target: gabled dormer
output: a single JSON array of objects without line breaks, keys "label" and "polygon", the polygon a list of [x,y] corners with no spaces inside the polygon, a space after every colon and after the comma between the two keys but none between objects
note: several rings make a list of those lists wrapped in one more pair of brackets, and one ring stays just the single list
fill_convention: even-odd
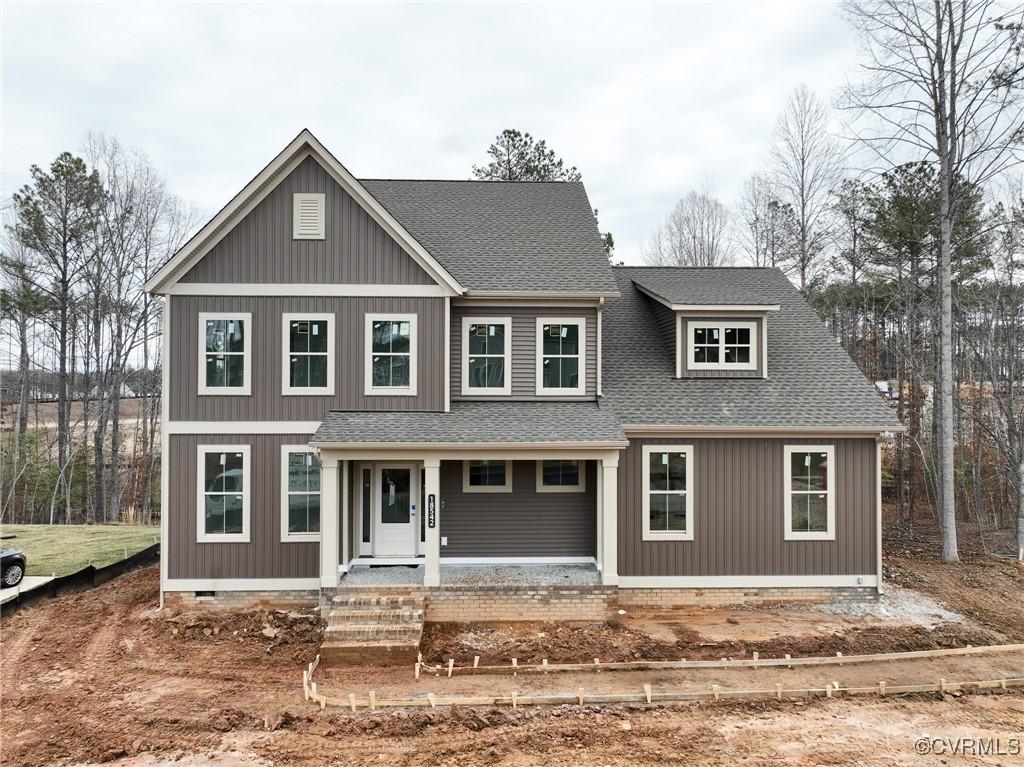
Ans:
[{"label": "gabled dormer", "polygon": [[780,305],[767,303],[759,299],[755,285],[744,286],[742,270],[736,270],[736,278],[724,284],[718,269],[705,280],[700,269],[681,270],[652,270],[650,275],[634,279],[637,289],[647,296],[663,336],[667,352],[674,358],[675,378],[768,378],[768,351],[769,316],[780,310]]}]

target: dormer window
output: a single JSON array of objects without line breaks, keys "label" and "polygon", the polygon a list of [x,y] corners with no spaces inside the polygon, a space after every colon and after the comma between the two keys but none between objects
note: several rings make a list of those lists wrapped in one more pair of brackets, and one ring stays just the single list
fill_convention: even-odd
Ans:
[{"label": "dormer window", "polygon": [[688,368],[692,370],[757,370],[757,323],[752,321],[692,321],[688,322],[687,355]]},{"label": "dormer window", "polygon": [[325,239],[325,193],[295,193],[293,197],[293,239],[302,240],[320,240]]}]

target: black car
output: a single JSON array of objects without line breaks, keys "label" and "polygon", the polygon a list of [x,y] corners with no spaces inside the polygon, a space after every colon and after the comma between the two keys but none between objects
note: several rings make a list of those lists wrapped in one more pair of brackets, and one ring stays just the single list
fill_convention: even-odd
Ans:
[{"label": "black car", "polygon": [[4,588],[17,586],[23,579],[26,568],[26,557],[23,550],[5,548],[0,550],[0,587]]}]

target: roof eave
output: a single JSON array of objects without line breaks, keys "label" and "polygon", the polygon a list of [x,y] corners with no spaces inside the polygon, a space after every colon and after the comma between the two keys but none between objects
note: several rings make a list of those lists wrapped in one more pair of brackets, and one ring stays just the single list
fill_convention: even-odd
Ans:
[{"label": "roof eave", "polygon": [[672,310],[678,312],[743,312],[760,313],[777,312],[781,310],[781,304],[686,304],[674,303],[669,299],[653,290],[633,280],[633,283],[640,292],[652,298]]}]

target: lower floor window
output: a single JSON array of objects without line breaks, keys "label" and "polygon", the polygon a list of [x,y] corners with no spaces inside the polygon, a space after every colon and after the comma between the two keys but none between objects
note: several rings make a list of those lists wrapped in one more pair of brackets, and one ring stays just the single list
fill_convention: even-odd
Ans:
[{"label": "lower floor window", "polygon": [[643,539],[648,540],[692,540],[694,531],[692,482],[693,470],[693,446],[665,445],[648,445],[643,447]]},{"label": "lower floor window", "polygon": [[582,492],[584,488],[585,474],[585,462],[577,460],[545,460],[537,462],[537,492]]},{"label": "lower floor window", "polygon": [[498,460],[473,460],[464,462],[463,492],[511,492],[511,466],[510,462]]},{"label": "lower floor window", "polygon": [[282,451],[283,474],[282,478],[283,494],[282,514],[284,523],[283,540],[299,540],[311,538],[318,538],[320,530],[321,506],[321,470],[312,450],[308,448],[285,446]]},{"label": "lower floor window", "polygon": [[792,540],[831,540],[835,538],[835,515],[833,487],[835,458],[833,445],[785,446],[785,523],[784,538]]},{"label": "lower floor window", "polygon": [[204,446],[198,448],[199,511],[198,528],[200,541],[248,541],[248,515],[249,508],[248,487],[249,445],[217,446]]}]

